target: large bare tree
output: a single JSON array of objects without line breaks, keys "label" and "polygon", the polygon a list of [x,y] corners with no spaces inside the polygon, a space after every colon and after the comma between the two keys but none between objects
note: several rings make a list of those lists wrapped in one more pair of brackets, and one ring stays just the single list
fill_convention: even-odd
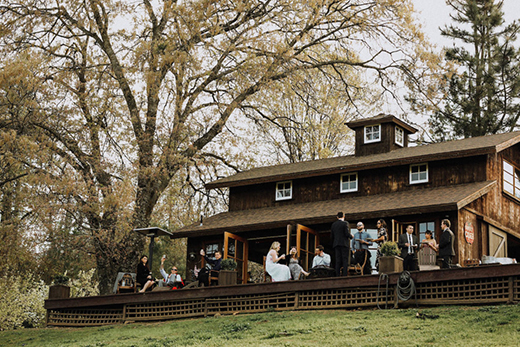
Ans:
[{"label": "large bare tree", "polygon": [[[155,206],[173,179],[211,148],[210,144],[221,135],[233,117],[239,117],[243,106],[254,104],[254,95],[298,73],[315,70],[344,82],[347,90],[350,79],[343,76],[346,67],[369,75],[381,88],[391,93],[399,73],[411,73],[417,60],[415,46],[423,39],[412,21],[412,7],[409,0],[259,0],[123,1],[22,0],[0,5],[2,44],[5,55],[11,59],[24,52],[42,54],[42,67],[31,78],[39,81],[38,107],[32,109],[23,119],[24,127],[17,129],[33,136],[35,141],[51,153],[43,171],[48,177],[65,179],[68,184],[54,184],[52,194],[74,200],[76,208],[70,210],[89,233],[96,258],[102,293],[109,292],[111,281],[121,267],[133,268],[143,244],[142,239],[124,229],[149,226]],[[127,224],[125,211],[130,207],[134,210]],[[17,116],[5,113],[4,119]],[[21,122],[6,122],[14,126]]]}]

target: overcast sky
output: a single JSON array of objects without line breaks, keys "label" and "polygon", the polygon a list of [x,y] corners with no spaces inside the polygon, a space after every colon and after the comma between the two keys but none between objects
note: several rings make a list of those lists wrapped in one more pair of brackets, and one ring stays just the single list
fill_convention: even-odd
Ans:
[{"label": "overcast sky", "polygon": [[[419,20],[424,26],[424,30],[427,34],[432,42],[437,44],[440,48],[444,46],[451,46],[454,41],[447,38],[441,37],[439,27],[442,27],[453,22],[449,16],[451,7],[447,6],[445,0],[412,0],[417,11],[420,11],[419,16]],[[504,4],[503,8],[506,24],[510,24],[514,20],[520,19],[520,0],[504,0]]]}]

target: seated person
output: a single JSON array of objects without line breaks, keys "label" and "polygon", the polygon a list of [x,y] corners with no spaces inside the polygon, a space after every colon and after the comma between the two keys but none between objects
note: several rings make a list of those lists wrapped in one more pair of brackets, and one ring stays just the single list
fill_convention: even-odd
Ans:
[{"label": "seated person", "polygon": [[331,262],[331,258],[330,255],[329,255],[324,252],[324,248],[322,245],[318,245],[315,250],[315,256],[313,259],[312,269],[318,266],[323,266],[330,267]]},{"label": "seated person", "polygon": [[295,280],[299,280],[301,275],[307,276],[311,273],[305,271],[299,263],[299,259],[297,256],[297,249],[293,247],[290,251],[290,255],[291,255],[289,262],[289,268],[291,272],[292,279]]},{"label": "seated person", "polygon": [[155,284],[154,278],[153,280],[152,275],[147,263],[148,263],[148,259],[146,255],[143,255],[141,258],[139,263],[137,267],[137,271],[136,280],[142,287],[142,288],[139,293],[143,293],[147,290],[152,288],[151,287]]},{"label": "seated person", "polygon": [[[220,252],[218,251],[215,252],[215,258],[213,259],[209,258],[205,253],[204,249],[201,249],[200,253],[204,258],[206,262],[206,266],[200,270],[197,277],[200,283],[205,286],[209,286],[209,278],[211,274],[210,271],[220,271],[221,267],[222,256]],[[209,266],[212,269],[208,269]]]},{"label": "seated person", "polygon": [[168,286],[174,289],[182,288],[184,285],[182,278],[178,273],[178,268],[175,266],[172,267],[171,272],[170,274],[167,274],[164,269],[164,262],[166,258],[164,255],[161,261],[160,272],[164,279],[165,280],[160,280],[158,283],[160,288],[161,287]]},{"label": "seated person", "polygon": [[216,271],[220,271],[221,267],[222,256],[220,252],[218,251],[215,252],[215,259],[212,259],[206,256],[205,251],[202,249],[201,248],[200,254],[205,258],[206,262],[212,266],[212,270]]}]

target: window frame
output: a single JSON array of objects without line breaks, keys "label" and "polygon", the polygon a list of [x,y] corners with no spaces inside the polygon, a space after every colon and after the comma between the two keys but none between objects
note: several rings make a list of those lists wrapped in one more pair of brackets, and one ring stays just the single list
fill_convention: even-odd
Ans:
[{"label": "window frame", "polygon": [[[376,124],[374,125],[368,125],[364,127],[364,144],[372,143],[381,142],[381,124]],[[368,140],[367,137],[367,129],[370,128],[374,128],[377,127],[378,129],[378,139],[374,139]]]},{"label": "window frame", "polygon": [[[275,188],[275,201],[279,201],[290,200],[292,199],[293,187],[292,179],[287,181],[281,181],[276,183]],[[281,196],[280,198],[278,192],[282,190],[279,190],[279,184],[285,184],[289,183],[290,184],[290,188],[288,189],[284,186],[283,192],[289,190],[289,196]]]},{"label": "window frame", "polygon": [[[404,129],[398,126],[395,126],[395,139],[394,139],[396,144],[402,147],[404,147],[404,135],[405,137]],[[400,141],[398,141],[398,134],[400,134]]]},{"label": "window frame", "polygon": [[[513,163],[510,162],[503,158],[502,173],[502,191],[509,196],[517,200],[520,200],[520,169],[516,167]],[[506,190],[506,183],[512,187],[512,192]],[[512,172],[506,171],[506,164],[512,168]],[[511,181],[506,180],[506,174],[511,176]]]},{"label": "window frame", "polygon": [[[410,184],[418,184],[425,183],[429,182],[429,167],[428,163],[422,163],[418,164],[410,164],[409,169],[409,180]],[[425,169],[426,177],[426,178],[421,180],[421,179],[413,181],[415,180],[411,179],[413,178],[412,168],[415,167],[419,167],[422,166],[426,166],[426,171]],[[420,173],[423,171],[419,171],[419,175],[420,177]]]},{"label": "window frame", "polygon": [[[358,172],[348,172],[350,173],[345,173],[341,174],[340,179],[340,193],[342,193],[357,192],[359,189],[359,179]],[[343,178],[346,176],[353,176],[351,175],[355,175],[355,181],[356,185],[355,189],[350,189],[352,188],[346,189],[344,189],[343,186]]]}]

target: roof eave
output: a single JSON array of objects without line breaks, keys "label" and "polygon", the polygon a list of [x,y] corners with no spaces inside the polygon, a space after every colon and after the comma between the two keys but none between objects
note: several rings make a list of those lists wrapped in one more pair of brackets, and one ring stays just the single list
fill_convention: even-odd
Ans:
[{"label": "roof eave", "polygon": [[496,146],[490,146],[490,147],[460,151],[446,152],[439,154],[430,154],[405,158],[379,161],[323,169],[293,173],[269,176],[265,176],[251,179],[246,179],[219,183],[219,181],[210,182],[204,186],[207,189],[234,187],[287,180],[320,176],[326,174],[332,174],[343,173],[349,171],[353,171],[373,169],[417,163],[430,161],[434,161],[465,157],[484,155],[498,152]]}]

